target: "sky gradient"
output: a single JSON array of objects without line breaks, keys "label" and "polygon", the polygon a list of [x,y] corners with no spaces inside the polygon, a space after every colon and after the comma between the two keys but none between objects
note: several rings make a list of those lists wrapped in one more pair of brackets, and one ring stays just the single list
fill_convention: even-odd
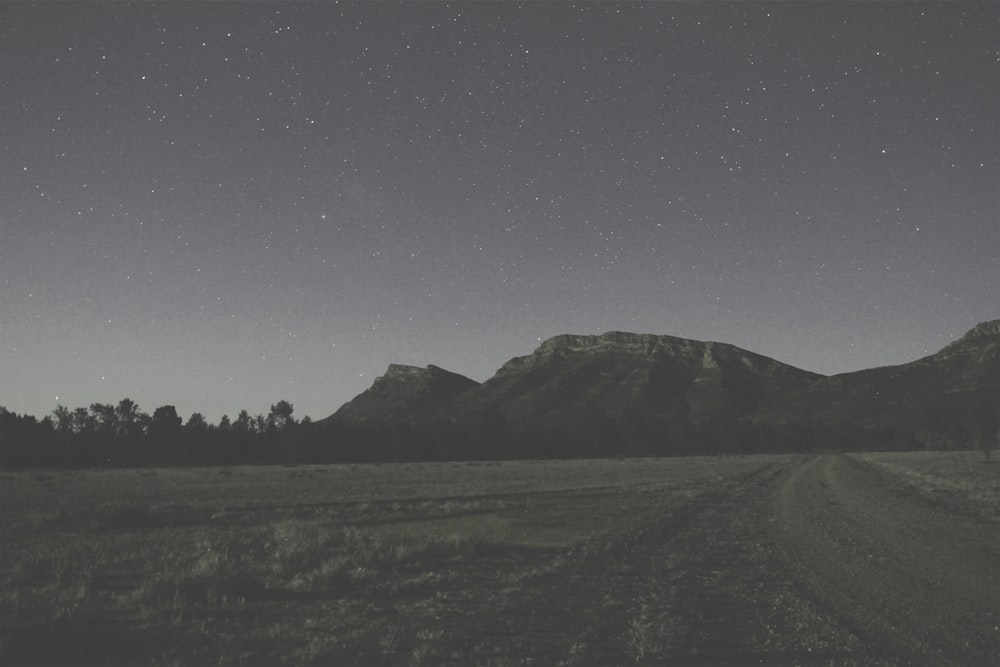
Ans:
[{"label": "sky gradient", "polygon": [[480,381],[551,335],[622,330],[727,342],[824,375],[905,362],[936,351],[978,322],[1000,316],[1000,6],[996,3],[410,3],[2,3],[0,18],[0,406],[42,417],[59,403],[73,407],[131,397],[147,412],[170,403],[185,417],[196,409],[214,422],[223,414],[260,413],[282,398],[294,403],[297,416],[322,418],[371,384],[390,362],[438,365]]}]

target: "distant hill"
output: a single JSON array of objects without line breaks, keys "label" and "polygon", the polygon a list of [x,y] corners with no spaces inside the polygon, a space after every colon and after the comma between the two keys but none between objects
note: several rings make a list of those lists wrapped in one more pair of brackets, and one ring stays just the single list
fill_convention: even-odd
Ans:
[{"label": "distant hill", "polygon": [[851,427],[893,432],[896,444],[923,447],[950,447],[962,445],[975,432],[984,428],[983,420],[1000,408],[1000,319],[979,324],[962,337],[936,353],[909,363],[835,375],[821,379],[793,395],[769,401],[755,414],[755,419],[762,422],[793,418],[833,430]]},{"label": "distant hill", "polygon": [[509,360],[494,376],[475,391],[465,394],[451,406],[455,411],[478,410],[498,411],[511,419],[536,419],[555,414],[565,414],[577,419],[597,411],[616,418],[626,417],[636,412],[669,413],[689,404],[695,419],[710,418],[719,414],[742,415],[749,413],[763,400],[806,386],[821,376],[798,369],[730,345],[664,336],[612,332],[597,336],[562,335],[547,340],[530,355]]},{"label": "distant hill", "polygon": [[663,336],[613,332],[597,336],[561,335],[545,341],[531,354],[508,361],[490,380],[456,398],[437,415],[462,425],[476,435],[482,425],[504,427],[511,435],[507,446],[518,446],[520,456],[575,455],[669,454],[694,448],[690,431],[709,423],[735,420],[748,415],[762,402],[802,388],[821,377],[730,345]]},{"label": "distant hill", "polygon": [[393,364],[372,386],[324,421],[334,440],[348,441],[360,458],[397,459],[574,457],[805,450],[819,448],[963,447],[994,423],[1000,400],[1000,324],[1000,320],[980,324],[938,353],[907,364],[825,377],[728,344],[657,335],[612,332],[597,336],[561,335],[544,341],[533,353],[510,360],[483,384],[434,366],[425,369]]},{"label": "distant hill", "polygon": [[371,387],[341,407],[331,418],[359,421],[395,419],[405,419],[442,408],[458,395],[474,387],[478,387],[479,383],[466,377],[432,365],[423,368],[399,364],[390,364],[384,375],[377,377]]}]

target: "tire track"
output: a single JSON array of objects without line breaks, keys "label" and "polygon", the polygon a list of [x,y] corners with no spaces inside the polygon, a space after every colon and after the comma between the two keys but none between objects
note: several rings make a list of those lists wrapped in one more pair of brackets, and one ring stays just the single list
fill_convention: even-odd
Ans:
[{"label": "tire track", "polygon": [[771,535],[780,554],[801,587],[831,615],[862,638],[871,657],[886,661],[944,664],[993,664],[1000,652],[1000,535],[994,526],[965,517],[932,510],[908,496],[886,489],[873,471],[842,456],[828,455],[815,458],[796,469],[772,495]]}]

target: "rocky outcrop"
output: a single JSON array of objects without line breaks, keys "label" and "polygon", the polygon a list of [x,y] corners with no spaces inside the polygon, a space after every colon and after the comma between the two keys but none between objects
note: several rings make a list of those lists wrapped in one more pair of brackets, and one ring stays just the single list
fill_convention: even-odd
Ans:
[{"label": "rocky outcrop", "polygon": [[560,335],[546,340],[530,355],[511,359],[499,369],[495,377],[501,377],[521,373],[570,356],[580,360],[588,356],[615,355],[639,361],[646,360],[653,361],[669,359],[690,368],[727,368],[741,366],[751,372],[772,376],[801,377],[805,375],[815,378],[820,376],[787,365],[766,357],[724,343],[704,342],[668,336],[619,332],[611,332],[600,335]]},{"label": "rocky outcrop", "polygon": [[[966,366],[966,376],[969,380],[976,375],[985,380],[982,376],[986,373],[994,371],[1000,362],[1000,320],[993,320],[978,324],[959,339],[944,347],[940,352],[927,358],[931,363],[948,363]],[[996,380],[996,374],[992,378]]]},{"label": "rocky outcrop", "polygon": [[979,342],[984,342],[988,344],[995,344],[1000,337],[1000,319],[981,322],[967,332],[958,340],[944,348],[944,351],[953,346],[966,345],[975,344]]}]

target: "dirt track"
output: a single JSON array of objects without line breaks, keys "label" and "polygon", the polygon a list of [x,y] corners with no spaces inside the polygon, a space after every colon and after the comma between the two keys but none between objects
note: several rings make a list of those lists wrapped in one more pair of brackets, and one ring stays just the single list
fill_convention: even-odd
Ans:
[{"label": "dirt track", "polygon": [[[625,663],[707,665],[989,665],[1000,653],[1000,530],[997,525],[935,509],[872,469],[841,455],[806,457],[789,466],[763,466],[751,475],[725,480],[678,511],[643,526],[602,553],[578,554],[522,595],[509,598],[507,609],[481,620],[503,635],[520,637],[519,646],[507,655],[528,656],[555,664],[618,664]],[[562,634],[561,646],[552,645],[553,634]]]},{"label": "dirt track", "polygon": [[997,525],[935,510],[903,490],[886,485],[878,473],[842,456],[822,456],[809,461],[790,474],[772,495],[774,541],[799,586],[819,601],[831,616],[861,638],[869,652],[886,660],[920,663],[990,664],[1000,656],[1000,534]]}]

